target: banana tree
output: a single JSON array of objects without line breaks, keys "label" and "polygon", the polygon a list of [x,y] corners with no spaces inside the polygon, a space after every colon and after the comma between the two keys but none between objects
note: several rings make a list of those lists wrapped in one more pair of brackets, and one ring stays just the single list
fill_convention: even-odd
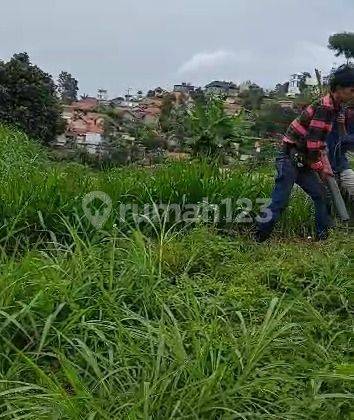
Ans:
[{"label": "banana tree", "polygon": [[220,99],[215,98],[211,98],[206,104],[196,104],[188,113],[187,121],[189,136],[187,143],[195,156],[217,159],[226,154],[230,149],[230,143],[236,141],[241,143],[248,134],[251,124],[245,117],[244,113],[242,112],[235,116],[230,116],[225,113],[224,104]]}]

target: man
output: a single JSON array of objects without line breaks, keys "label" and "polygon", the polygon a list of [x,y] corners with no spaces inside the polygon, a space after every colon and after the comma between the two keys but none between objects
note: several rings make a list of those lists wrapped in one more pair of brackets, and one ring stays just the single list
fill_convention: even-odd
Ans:
[{"label": "man", "polygon": [[344,66],[336,70],[332,75],[330,81],[330,93],[311,105],[292,123],[283,139],[282,149],[276,161],[277,175],[270,205],[263,213],[268,216],[259,224],[255,239],[260,243],[268,239],[272,232],[275,224],[286,207],[288,203],[294,184],[298,184],[312,199],[314,203],[316,216],[316,239],[321,240],[328,238],[328,231],[332,223],[328,210],[328,206],[326,190],[318,175],[319,173],[322,177],[333,175],[331,168],[324,164],[325,160],[326,138],[332,130],[333,124],[340,113],[342,105],[354,99],[354,67]]}]

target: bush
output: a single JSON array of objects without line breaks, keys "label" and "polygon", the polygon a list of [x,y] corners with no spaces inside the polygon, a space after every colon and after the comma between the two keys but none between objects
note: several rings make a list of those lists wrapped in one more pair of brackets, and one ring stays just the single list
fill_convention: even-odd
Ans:
[{"label": "bush", "polygon": [[263,104],[261,108],[257,114],[254,129],[258,136],[273,136],[277,134],[281,134],[285,133],[288,127],[293,120],[297,117],[297,113],[295,110],[288,108],[283,108],[279,103],[275,102],[268,102]]}]

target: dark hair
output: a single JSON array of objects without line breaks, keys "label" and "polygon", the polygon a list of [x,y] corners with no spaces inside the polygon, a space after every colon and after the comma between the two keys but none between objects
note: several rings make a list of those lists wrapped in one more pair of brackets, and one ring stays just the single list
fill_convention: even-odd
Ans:
[{"label": "dark hair", "polygon": [[331,91],[334,91],[341,87],[343,88],[350,87],[354,87],[354,67],[351,65],[345,65],[341,66],[337,69],[333,71],[330,77],[329,83]]}]

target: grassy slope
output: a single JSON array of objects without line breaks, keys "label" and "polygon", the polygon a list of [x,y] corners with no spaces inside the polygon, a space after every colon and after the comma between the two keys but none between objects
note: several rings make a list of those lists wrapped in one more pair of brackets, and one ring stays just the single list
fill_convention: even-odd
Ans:
[{"label": "grassy slope", "polygon": [[[40,150],[30,145],[9,161],[9,169],[1,174],[7,189],[2,190],[3,206],[7,219],[3,228],[0,282],[0,376],[0,414],[5,418],[57,419],[223,418],[346,419],[352,415],[350,403],[353,397],[352,319],[354,259],[351,233],[341,231],[326,244],[314,244],[294,240],[274,241],[269,245],[257,246],[243,236],[232,238],[221,237],[212,228],[197,227],[187,232],[164,233],[158,230],[158,238],[152,239],[137,230],[126,236],[113,227],[103,236],[97,236],[79,224],[63,222],[58,228],[59,213],[69,217],[75,208],[80,219],[77,195],[100,185],[115,197],[127,190],[143,193],[138,178],[160,188],[155,194],[169,196],[168,183],[175,183],[177,194],[181,194],[190,179],[195,200],[209,188],[224,193],[236,186],[240,175],[220,181],[202,171],[191,176],[192,169],[173,167],[163,170],[151,181],[140,171],[125,170],[93,175],[78,166],[55,168],[49,166]],[[59,229],[67,231],[61,245],[46,244],[30,233],[48,224],[58,237]],[[288,216],[293,215],[291,228],[282,233],[301,232],[303,227],[296,225],[302,214],[295,203]],[[3,129],[0,135],[8,138],[16,135]],[[200,181],[200,174],[210,181],[212,187]],[[181,179],[181,170],[188,171],[188,179]],[[8,139],[8,148],[6,155],[15,150]],[[36,207],[42,208],[41,222]]]}]

